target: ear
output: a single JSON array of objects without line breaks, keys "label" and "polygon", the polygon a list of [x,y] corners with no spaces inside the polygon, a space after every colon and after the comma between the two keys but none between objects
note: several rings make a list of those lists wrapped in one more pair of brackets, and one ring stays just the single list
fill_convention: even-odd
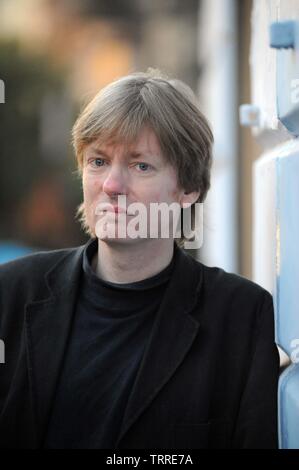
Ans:
[{"label": "ear", "polygon": [[198,191],[194,191],[192,192],[184,192],[182,196],[181,197],[180,203],[183,209],[186,208],[190,207],[191,205],[197,201],[200,195],[200,192]]}]

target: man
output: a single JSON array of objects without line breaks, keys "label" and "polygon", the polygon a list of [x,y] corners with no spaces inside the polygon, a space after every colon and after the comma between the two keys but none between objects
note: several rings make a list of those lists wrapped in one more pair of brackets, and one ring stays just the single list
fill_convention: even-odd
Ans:
[{"label": "man", "polygon": [[[173,230],[165,238],[161,233],[166,218],[154,219],[151,210],[154,204],[176,205],[183,218],[185,211],[204,201],[210,184],[211,151],[213,139],[208,123],[198,108],[195,97],[187,86],[178,80],[170,80],[153,70],[124,77],[107,86],[84,109],[74,126],[73,138],[79,171],[82,176],[84,199],[79,211],[83,226],[90,235],[89,243],[81,247],[33,254],[3,265],[0,270],[1,318],[0,338],[5,342],[5,364],[1,365],[0,406],[0,442],[2,447],[53,448],[104,448],[123,449],[136,448],[185,449],[216,448],[277,448],[277,386],[279,359],[274,339],[273,303],[271,295],[255,283],[216,267],[208,267],[193,259],[181,246],[188,237]],[[182,225],[182,218],[177,219],[169,212],[166,227],[174,229]],[[136,203],[144,209],[136,224],[134,220]]]}]

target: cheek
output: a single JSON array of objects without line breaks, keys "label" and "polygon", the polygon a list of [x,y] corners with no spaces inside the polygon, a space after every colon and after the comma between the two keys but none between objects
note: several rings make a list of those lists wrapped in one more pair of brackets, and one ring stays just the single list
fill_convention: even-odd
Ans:
[{"label": "cheek", "polygon": [[155,190],[147,191],[138,199],[148,205],[151,203],[157,203],[165,201],[165,191],[162,189],[157,189]]},{"label": "cheek", "polygon": [[180,200],[181,192],[176,186],[175,187],[171,189],[168,193],[168,196],[171,201],[175,201],[178,202]]},{"label": "cheek", "polygon": [[179,202],[179,194],[177,189],[173,188],[161,188],[161,189],[145,194],[143,198],[141,200],[147,204],[148,206],[151,202],[154,203],[158,203],[167,202],[165,203]]},{"label": "cheek", "polygon": [[163,180],[159,186],[159,191],[156,191],[159,200],[171,203],[172,202],[176,202],[180,200],[181,192],[181,191],[178,185],[176,176],[172,171],[171,174],[167,175]]},{"label": "cheek", "polygon": [[98,200],[99,188],[98,182],[88,176],[82,178],[83,196],[85,207],[85,212],[87,223],[90,227],[94,227],[95,219],[94,211],[95,211],[96,204]]},{"label": "cheek", "polygon": [[164,185],[166,187],[162,187],[159,191],[155,191],[154,196],[154,200],[157,201],[173,202],[178,201],[180,196],[180,192],[176,186],[175,184]]},{"label": "cheek", "polygon": [[92,178],[88,176],[84,176],[82,180],[83,192],[85,201],[86,200],[92,200],[98,193],[100,189],[99,183],[97,179]]}]

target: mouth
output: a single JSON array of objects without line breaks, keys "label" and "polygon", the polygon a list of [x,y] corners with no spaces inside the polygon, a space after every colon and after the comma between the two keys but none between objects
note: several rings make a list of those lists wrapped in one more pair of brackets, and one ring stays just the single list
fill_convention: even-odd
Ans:
[{"label": "mouth", "polygon": [[115,208],[113,209],[105,209],[97,211],[96,215],[103,215],[109,213],[117,215],[124,214],[128,216],[133,215],[120,208]]},{"label": "mouth", "polygon": [[127,213],[126,210],[125,210],[122,208],[118,206],[114,206],[111,211],[111,212],[120,213]]},{"label": "mouth", "polygon": [[103,215],[108,213],[121,214],[125,214],[128,216],[135,215],[131,213],[123,206],[114,205],[110,203],[99,203],[95,210],[95,215]]}]

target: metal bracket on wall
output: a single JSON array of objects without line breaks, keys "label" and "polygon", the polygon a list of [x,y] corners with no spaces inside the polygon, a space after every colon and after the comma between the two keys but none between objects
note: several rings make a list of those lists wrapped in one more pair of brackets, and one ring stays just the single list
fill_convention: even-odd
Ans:
[{"label": "metal bracket on wall", "polygon": [[299,136],[299,21],[283,21],[279,22],[275,22],[270,25],[270,47],[277,49],[276,60],[276,79],[277,101],[277,110],[278,118],[291,134],[295,136]]}]

